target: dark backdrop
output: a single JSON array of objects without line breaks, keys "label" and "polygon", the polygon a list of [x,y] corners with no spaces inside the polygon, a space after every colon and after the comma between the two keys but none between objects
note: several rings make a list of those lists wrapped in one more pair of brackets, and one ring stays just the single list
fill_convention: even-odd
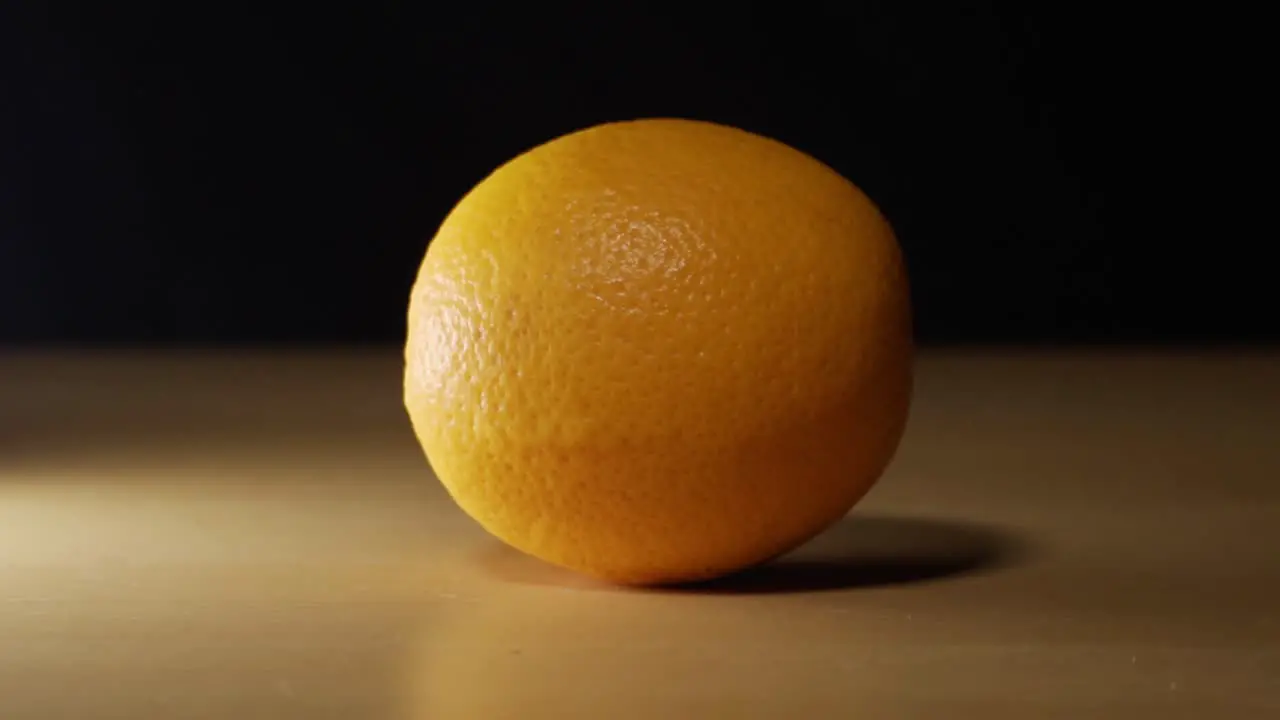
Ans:
[{"label": "dark backdrop", "polygon": [[883,208],[899,232],[912,272],[919,336],[924,342],[1165,342],[1258,339],[1273,331],[1274,307],[1243,303],[1230,274],[1201,278],[1198,289],[1170,279],[1196,266],[1196,254],[1171,255],[1166,236],[1121,230],[1111,215],[1135,193],[1119,180],[1128,140],[1117,117],[1142,108],[1131,100],[1132,55],[1098,16],[1054,14],[1015,3],[814,3],[808,7],[691,5],[664,11],[610,3],[553,11],[501,5],[444,12],[426,3],[372,2],[338,11],[298,5],[169,4],[169,10],[134,11],[109,3],[58,7],[29,1],[0,9],[0,341],[185,343],[398,342],[409,285],[428,239],[451,205],[498,163],[551,137],[598,122],[643,116],[686,116],[733,124],[779,138],[821,158],[862,186]]}]

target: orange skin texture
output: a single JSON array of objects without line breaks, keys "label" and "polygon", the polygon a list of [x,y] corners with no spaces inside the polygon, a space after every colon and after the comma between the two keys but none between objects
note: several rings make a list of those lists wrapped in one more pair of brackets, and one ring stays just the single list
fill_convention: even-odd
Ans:
[{"label": "orange skin texture", "polygon": [[429,245],[411,295],[405,351],[405,402],[415,433],[438,477],[458,505],[494,536],[532,556],[609,582],[650,585],[712,578],[761,563],[795,548],[846,514],[880,477],[895,453],[907,421],[911,396],[913,343],[907,278],[899,245],[886,219],[856,186],[817,160],[781,143],[737,129],[698,121],[654,119],[602,125],[555,139],[504,164],[458,202]]}]

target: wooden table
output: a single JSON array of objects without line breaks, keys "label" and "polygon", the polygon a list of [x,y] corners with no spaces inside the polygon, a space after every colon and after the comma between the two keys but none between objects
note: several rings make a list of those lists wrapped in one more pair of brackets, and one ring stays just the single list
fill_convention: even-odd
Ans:
[{"label": "wooden table", "polygon": [[3,720],[602,718],[1280,718],[1280,355],[938,352],[922,357],[913,421],[893,469],[849,519],[778,565],[719,585],[678,592],[623,591],[589,583],[505,550],[453,507],[428,470],[399,405],[400,365],[395,351],[288,353],[7,353],[0,355],[0,716]]}]

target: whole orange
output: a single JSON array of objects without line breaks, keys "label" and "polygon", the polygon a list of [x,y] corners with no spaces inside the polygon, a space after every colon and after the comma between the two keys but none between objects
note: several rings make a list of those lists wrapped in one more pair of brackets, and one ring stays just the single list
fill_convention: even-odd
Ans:
[{"label": "whole orange", "polygon": [[412,425],[436,474],[457,504],[490,533],[529,555],[609,581],[648,585],[710,578],[763,562],[796,547],[846,514],[884,472],[904,431],[911,396],[913,344],[907,280],[900,249],[887,220],[856,186],[811,156],[771,139],[723,125],[678,119],[649,119],[600,125],[552,140],[505,163],[467,194],[448,215],[427,249],[409,303],[404,393]]}]

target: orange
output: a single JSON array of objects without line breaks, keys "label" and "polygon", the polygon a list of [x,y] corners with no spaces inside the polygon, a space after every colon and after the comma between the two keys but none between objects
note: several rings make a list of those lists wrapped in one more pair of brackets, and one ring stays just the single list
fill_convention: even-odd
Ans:
[{"label": "orange", "polygon": [[428,248],[412,291],[405,354],[404,403],[427,458],[454,501],[491,534],[531,556],[608,581],[631,584],[672,583],[727,574],[786,553],[845,515],[881,475],[895,452],[907,420],[912,382],[911,318],[906,275],[898,243],[886,219],[857,187],[818,160],[777,141],[722,125],[678,119],[649,119],[600,125],[552,140],[505,163],[470,191],[447,216]]}]

